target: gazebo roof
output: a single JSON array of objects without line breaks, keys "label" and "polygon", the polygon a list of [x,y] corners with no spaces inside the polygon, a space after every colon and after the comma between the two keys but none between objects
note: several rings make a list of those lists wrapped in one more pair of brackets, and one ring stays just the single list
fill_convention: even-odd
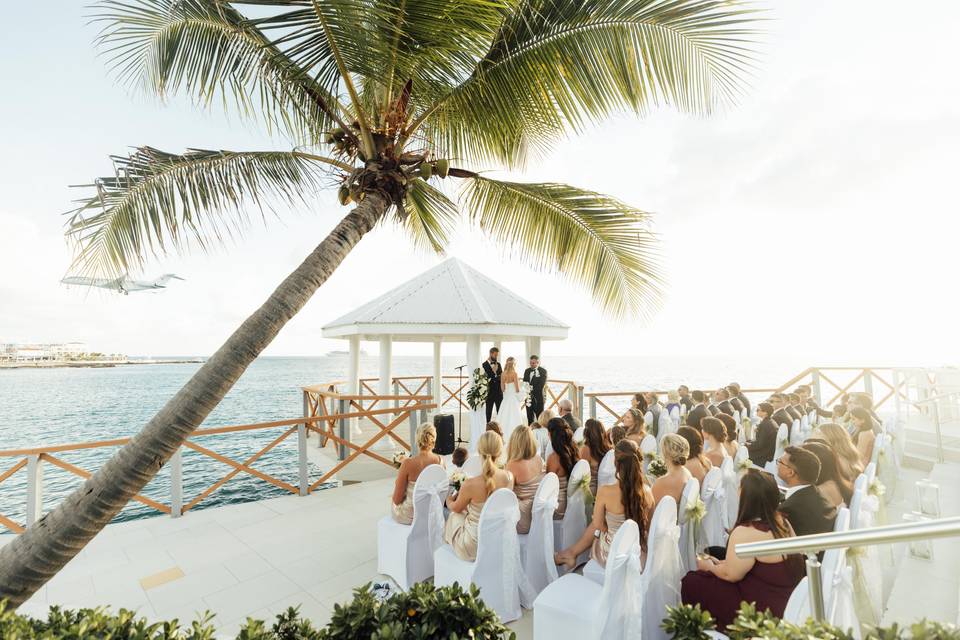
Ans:
[{"label": "gazebo roof", "polygon": [[437,266],[331,322],[323,327],[323,337],[338,338],[358,335],[366,341],[389,335],[394,341],[421,342],[439,338],[462,341],[468,336],[481,336],[496,340],[520,340],[530,337],[558,340],[567,338],[568,326],[528,301],[455,258],[449,258]]}]

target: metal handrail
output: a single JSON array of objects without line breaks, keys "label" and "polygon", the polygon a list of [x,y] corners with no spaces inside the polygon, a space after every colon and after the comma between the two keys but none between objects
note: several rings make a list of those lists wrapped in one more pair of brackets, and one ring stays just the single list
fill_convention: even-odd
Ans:
[{"label": "metal handrail", "polygon": [[807,556],[806,563],[810,600],[814,619],[822,621],[826,618],[822,586],[821,567],[817,553],[825,550],[859,546],[873,545],[960,536],[960,517],[951,517],[926,522],[908,523],[796,537],[759,542],[739,544],[734,547],[738,557],[753,558],[765,556],[803,553]]}]

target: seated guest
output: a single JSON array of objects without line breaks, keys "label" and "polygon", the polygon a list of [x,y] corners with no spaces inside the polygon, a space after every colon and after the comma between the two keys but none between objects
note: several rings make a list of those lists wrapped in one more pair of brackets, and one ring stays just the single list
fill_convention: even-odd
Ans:
[{"label": "seated guest", "polygon": [[808,385],[804,384],[798,386],[796,390],[801,399],[801,403],[807,413],[815,412],[816,416],[826,418],[831,418],[831,412],[821,408],[817,402],[812,396],[812,388]]},{"label": "seated guest", "polygon": [[743,411],[745,410],[748,416],[752,405],[749,400],[742,391],[740,384],[736,382],[731,382],[726,387],[730,393],[732,398],[736,398],[742,406],[741,413],[741,418],[745,417]]},{"label": "seated guest", "polygon": [[680,506],[682,493],[687,482],[692,476],[685,466],[689,455],[689,444],[687,440],[676,434],[667,434],[662,439],[660,445],[660,452],[668,472],[654,481],[652,491],[656,504],[665,496],[672,496]]},{"label": "seated guest", "polygon": [[738,425],[734,417],[726,414],[719,414],[717,417],[724,425],[726,433],[726,440],[723,445],[727,453],[731,458],[735,458],[739,448],[738,437]]},{"label": "seated guest", "polygon": [[739,558],[736,553],[736,545],[794,537],[790,525],[777,511],[779,493],[776,482],[771,475],[755,469],[747,470],[740,484],[739,508],[735,525],[730,534],[724,559],[703,556],[697,560],[698,570],[687,574],[682,580],[681,599],[684,604],[699,604],[715,618],[719,629],[723,629],[733,621],[742,601],[755,603],[758,610],[770,609],[773,614],[782,617],[791,593],[803,577],[804,569],[800,556],[763,556],[756,558]]},{"label": "seated guest", "polygon": [[411,524],[413,519],[414,503],[414,489],[416,481],[423,469],[433,464],[442,465],[441,457],[432,452],[436,442],[437,433],[433,425],[424,422],[416,431],[417,454],[403,459],[397,474],[392,500],[392,515],[395,521],[401,524]]},{"label": "seated guest", "polygon": [[850,412],[853,429],[851,436],[852,441],[859,453],[861,466],[865,467],[870,463],[876,438],[876,433],[874,429],[872,416],[868,410],[860,406],[855,406]]},{"label": "seated guest", "polygon": [[820,462],[820,471],[816,486],[832,505],[838,508],[845,505],[849,505],[853,492],[853,485],[845,480],[838,471],[836,456],[827,443],[808,439],[801,447],[815,454]]},{"label": "seated guest", "polygon": [[693,477],[694,477],[702,484],[706,473],[712,468],[712,464],[703,454],[703,441],[701,432],[691,427],[681,427],[676,434],[687,440],[689,447],[689,453],[687,458],[686,467]]},{"label": "seated guest", "polygon": [[538,453],[543,460],[547,458],[547,454],[549,439],[549,434],[547,429],[547,425],[552,418],[557,416],[551,409],[546,409],[540,413],[536,421],[530,425],[534,436],[538,444]]},{"label": "seated guest", "polygon": [[729,400],[729,393],[726,388],[720,388],[714,393],[715,404],[719,412],[725,413],[732,416],[734,409]]},{"label": "seated guest", "polygon": [[648,408],[648,403],[645,394],[641,392],[638,392],[633,395],[631,399],[631,408],[636,409],[641,412],[640,413],[642,417],[645,414]]},{"label": "seated guest", "polygon": [[457,447],[452,454],[451,462],[456,471],[460,471],[465,463],[469,455],[468,450],[464,447]]},{"label": "seated guest", "polygon": [[679,403],[685,408],[685,412],[689,412],[696,404],[692,397],[688,385],[680,385],[677,390],[677,394],[679,397]]},{"label": "seated guest", "polygon": [[817,433],[826,440],[836,457],[838,470],[841,477],[852,485],[864,470],[859,453],[846,429],[841,425],[833,423],[826,423],[818,426]]},{"label": "seated guest", "polygon": [[496,433],[503,439],[503,435],[501,427],[497,421],[490,421],[486,424],[485,431],[492,431]]},{"label": "seated guest", "polygon": [[617,483],[599,487],[594,505],[593,518],[581,537],[573,546],[556,554],[554,559],[558,565],[564,565],[569,570],[574,569],[578,555],[590,547],[592,559],[604,567],[615,534],[623,523],[629,519],[637,523],[640,531],[641,563],[645,557],[647,546],[647,536],[654,505],[654,499],[643,472],[640,452],[635,443],[629,440],[623,440],[616,446],[615,459]]},{"label": "seated guest", "polygon": [[524,534],[529,533],[531,523],[533,500],[541,480],[545,475],[543,462],[537,452],[537,444],[528,426],[523,425],[515,428],[508,443],[508,455],[505,469],[512,474],[514,481],[513,489],[518,499],[521,517],[517,525],[517,533]]},{"label": "seated guest", "polygon": [[846,406],[838,403],[839,404],[834,405],[832,411],[829,416],[833,422],[838,423],[842,422],[844,420],[846,412]]},{"label": "seated guest", "polygon": [[790,413],[793,419],[800,420],[803,416],[805,412],[800,405],[800,396],[796,393],[787,394],[785,409]]},{"label": "seated guest", "polygon": [[558,403],[559,417],[566,421],[570,428],[574,432],[581,427],[580,420],[572,414],[573,408],[573,404],[570,400],[565,398]]},{"label": "seated guest", "polygon": [[784,501],[780,505],[779,510],[789,521],[796,534],[800,536],[833,531],[836,509],[816,486],[820,470],[820,463],[816,455],[805,449],[794,446],[788,446],[778,461],[778,474],[785,483],[787,488]]},{"label": "seated guest", "polygon": [[547,459],[546,464],[547,471],[554,473],[558,476],[560,485],[558,507],[554,514],[554,519],[562,519],[566,509],[568,480],[574,466],[579,459],[579,455],[573,442],[573,434],[567,422],[562,417],[557,417],[550,420],[547,427],[549,432],[552,450]]},{"label": "seated guest", "polygon": [[591,480],[590,487],[592,495],[597,496],[598,468],[604,456],[612,447],[609,434],[604,428],[600,421],[592,418],[585,421],[584,432],[584,442],[579,451],[580,458],[589,461],[591,472]]},{"label": "seated guest", "polygon": [[626,431],[626,439],[632,440],[639,446],[647,435],[646,426],[643,414],[638,408],[630,408],[624,415],[621,421]]},{"label": "seated guest", "polygon": [[692,409],[689,410],[686,417],[686,425],[699,430],[700,428],[700,420],[710,414],[707,409],[705,403],[706,398],[704,392],[699,390],[694,390],[691,395],[692,401],[695,403]]},{"label": "seated guest", "polygon": [[857,392],[850,395],[848,402],[852,399],[852,403],[848,407],[848,411],[855,407],[859,407],[863,409],[869,414],[872,427],[875,433],[880,433],[882,430],[882,421],[874,410],[874,402],[871,394],[863,392]]},{"label": "seated guest", "polygon": [[777,425],[787,425],[789,430],[792,426],[793,417],[785,408],[786,399],[783,393],[775,393],[770,396],[769,402],[772,406],[773,410],[771,417]]},{"label": "seated guest", "polygon": [[660,403],[658,394],[655,392],[648,392],[644,395],[647,401],[647,411],[644,415],[645,420],[648,413],[651,417],[648,427],[648,431],[654,436],[658,436],[660,416],[664,406]]},{"label": "seated guest", "polygon": [[678,412],[680,412],[681,406],[679,393],[675,390],[669,390],[667,393],[667,400],[666,409],[668,413],[672,413],[673,409],[678,409]]},{"label": "seated guest", "polygon": [[704,442],[704,447],[706,451],[705,456],[712,465],[718,467],[722,465],[723,461],[728,455],[723,445],[726,440],[726,429],[722,421],[715,417],[701,419],[701,424]]},{"label": "seated guest", "polygon": [[622,440],[626,437],[626,431],[624,427],[620,425],[616,425],[611,428],[609,432],[612,446],[615,446]]},{"label": "seated guest", "polygon": [[487,431],[478,438],[477,451],[482,460],[482,471],[481,475],[465,480],[456,494],[447,497],[446,504],[450,512],[445,524],[443,538],[446,543],[450,544],[457,556],[463,560],[472,562],[476,560],[479,520],[482,509],[488,497],[499,488],[513,488],[513,477],[509,472],[497,468],[496,461],[502,454],[503,446],[502,440],[495,432]]},{"label": "seated guest", "polygon": [[771,461],[775,455],[778,426],[772,417],[774,411],[773,406],[770,402],[761,402],[756,409],[756,414],[760,421],[757,426],[755,439],[747,444],[748,454],[753,464],[761,468]]}]

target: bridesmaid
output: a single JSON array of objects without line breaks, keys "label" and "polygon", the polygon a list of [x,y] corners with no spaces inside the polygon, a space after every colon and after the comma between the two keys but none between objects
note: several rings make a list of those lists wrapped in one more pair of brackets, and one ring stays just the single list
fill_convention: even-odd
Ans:
[{"label": "bridesmaid", "polygon": [[557,474],[559,481],[559,503],[554,515],[554,520],[561,520],[565,512],[567,500],[568,480],[574,466],[578,461],[579,455],[573,441],[573,434],[567,422],[562,418],[557,417],[551,419],[548,423],[548,432],[550,436],[552,451],[547,459],[547,471]]},{"label": "bridesmaid", "polygon": [[591,472],[591,480],[590,487],[592,495],[597,496],[598,474],[598,467],[604,456],[612,447],[609,434],[598,419],[587,419],[584,425],[584,442],[579,451],[580,458],[589,461]]},{"label": "bridesmaid", "polygon": [[545,475],[543,462],[538,454],[536,441],[529,427],[522,425],[515,428],[510,437],[508,445],[508,460],[505,466],[506,471],[512,474],[514,481],[513,489],[518,499],[521,518],[517,524],[517,534],[528,534],[531,524],[533,501],[541,480]]},{"label": "bridesmaid", "polygon": [[657,479],[653,484],[652,493],[657,504],[665,496],[672,496],[680,506],[682,494],[688,480],[692,477],[685,465],[689,454],[689,446],[688,441],[676,434],[666,434],[660,444],[661,454],[668,472]]},{"label": "bridesmaid", "polygon": [[860,455],[846,429],[841,425],[833,423],[826,423],[818,426],[817,431],[827,442],[836,455],[838,470],[843,478],[852,485],[864,470],[864,465],[861,464]]},{"label": "bridesmaid", "polygon": [[736,459],[736,455],[739,448],[738,435],[738,429],[741,428],[733,417],[724,413],[720,413],[717,417],[724,425],[726,432],[726,440],[723,444],[724,449],[731,458]]},{"label": "bridesmaid", "polygon": [[513,488],[513,477],[509,472],[497,468],[496,461],[502,453],[503,441],[494,431],[486,431],[479,437],[477,451],[482,460],[482,471],[481,475],[464,481],[459,492],[454,496],[449,496],[445,502],[450,512],[444,528],[444,541],[451,545],[457,556],[463,560],[471,562],[476,560],[479,520],[484,503],[495,490],[502,488]]},{"label": "bridesmaid", "polygon": [[727,438],[726,429],[723,423],[720,419],[712,417],[708,417],[701,420],[701,426],[707,451],[705,456],[712,465],[718,467],[722,465],[723,461],[728,455],[726,450],[723,445]]},{"label": "bridesmaid", "polygon": [[703,454],[703,440],[700,431],[692,427],[685,426],[678,429],[677,434],[686,440],[689,446],[689,453],[687,458],[686,467],[695,478],[702,484],[706,473],[712,468],[712,464]]},{"label": "bridesmaid", "polygon": [[756,558],[738,558],[735,549],[736,545],[785,538],[795,536],[789,524],[777,510],[780,494],[772,475],[750,468],[741,480],[739,508],[736,525],[731,531],[724,559],[709,557],[697,558],[698,570],[687,574],[682,580],[681,595],[683,604],[699,604],[716,619],[718,628],[724,628],[733,621],[742,601],[753,602],[759,611],[769,608],[774,615],[782,617],[790,595],[803,576],[803,563],[800,556],[764,556]]},{"label": "bridesmaid", "polygon": [[622,424],[626,431],[626,439],[634,441],[639,447],[646,435],[646,428],[644,420],[644,415],[639,408],[634,407],[627,410],[622,419]]},{"label": "bridesmaid", "polygon": [[547,426],[550,420],[557,416],[551,409],[545,409],[538,417],[536,421],[530,425],[538,446],[538,453],[543,460],[546,460],[550,438]]},{"label": "bridesmaid", "polygon": [[398,523],[408,525],[412,523],[414,509],[413,504],[415,483],[423,469],[433,464],[442,465],[441,457],[432,452],[436,442],[437,435],[434,426],[428,423],[424,423],[417,429],[416,438],[418,451],[416,455],[405,458],[402,462],[397,475],[392,500],[392,516]]},{"label": "bridesmaid", "polygon": [[637,523],[640,531],[641,559],[644,560],[647,548],[647,535],[654,506],[653,495],[645,479],[640,451],[636,444],[629,440],[623,440],[616,446],[615,459],[617,483],[599,487],[594,507],[593,518],[582,536],[573,546],[556,554],[555,561],[572,571],[580,553],[590,548],[591,558],[604,567],[614,537],[621,525],[628,519]]},{"label": "bridesmaid", "polygon": [[853,432],[850,437],[859,454],[861,466],[865,468],[871,461],[874,446],[876,438],[876,434],[873,428],[873,420],[869,411],[862,407],[858,406],[850,410],[851,419],[853,427]]}]

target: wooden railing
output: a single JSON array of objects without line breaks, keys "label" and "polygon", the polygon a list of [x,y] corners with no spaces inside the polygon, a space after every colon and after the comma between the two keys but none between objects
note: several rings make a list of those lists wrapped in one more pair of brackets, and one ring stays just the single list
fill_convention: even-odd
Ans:
[{"label": "wooden railing", "polygon": [[[194,431],[168,462],[171,482],[169,500],[167,504],[140,494],[131,499],[157,512],[177,517],[194,508],[240,474],[246,474],[291,494],[305,496],[318,489],[349,463],[363,455],[391,466],[391,461],[369,450],[371,445],[388,436],[403,447],[409,449],[408,442],[393,432],[404,422],[408,420],[411,434],[434,406],[429,396],[410,394],[374,398],[374,405],[386,400],[397,401],[397,406],[383,405],[373,409],[358,407],[354,402],[360,396],[344,396],[327,391],[317,394],[336,401],[340,411],[319,411],[314,415],[261,423],[207,428]],[[51,465],[85,480],[92,475],[90,471],[65,460],[57,454],[127,445],[131,438],[119,438],[109,440],[0,451],[0,469],[8,459],[14,463],[0,474],[0,485],[22,471],[27,474],[25,522],[19,522],[0,512],[0,526],[19,534],[43,516],[43,466]],[[259,450],[240,461],[233,459],[197,442],[197,438],[277,429],[278,434]],[[183,496],[183,449],[188,449],[230,468],[224,475],[192,496]],[[293,484],[254,467],[255,463],[295,433],[298,441],[297,458],[298,482]],[[351,453],[341,455],[337,464],[311,483],[308,471],[307,440],[311,432],[316,433],[323,447],[331,440],[344,450],[351,449]],[[377,432],[362,445],[351,442],[349,436],[337,431],[333,427],[361,417],[378,427]]]}]

